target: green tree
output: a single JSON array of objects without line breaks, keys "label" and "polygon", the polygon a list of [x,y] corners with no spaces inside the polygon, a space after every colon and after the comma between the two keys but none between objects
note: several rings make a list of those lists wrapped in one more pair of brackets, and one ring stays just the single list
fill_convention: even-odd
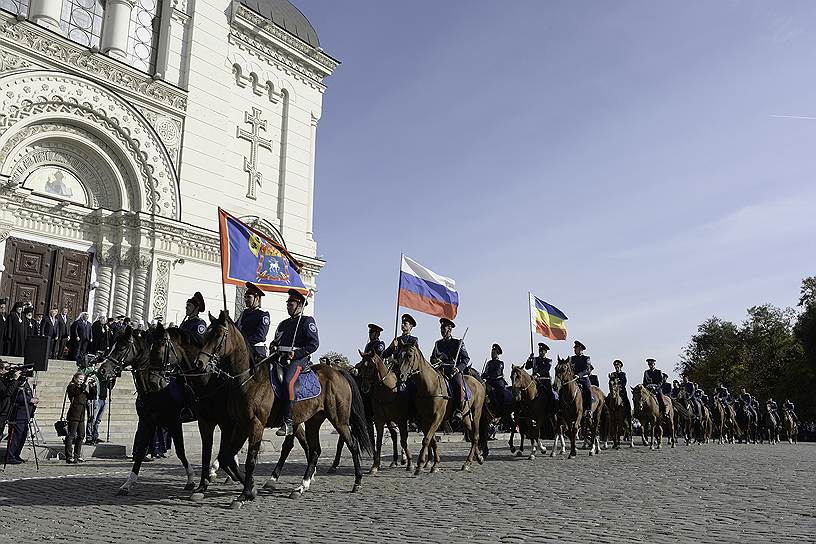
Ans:
[{"label": "green tree", "polygon": [[813,397],[816,392],[816,275],[804,279],[801,287],[799,304],[800,312],[794,326],[794,334],[801,347],[802,352],[798,361],[792,361],[786,370],[782,385],[785,389],[785,394],[780,393],[778,397],[788,396],[797,406],[797,412],[801,418],[812,420],[816,418],[816,404]]},{"label": "green tree", "polygon": [[743,386],[760,399],[766,399],[772,396],[777,397],[783,389],[781,385],[791,366],[796,365],[802,356],[801,347],[793,333],[793,323],[796,313],[791,309],[782,309],[766,304],[748,308],[748,318],[743,323],[740,329],[741,351],[739,359],[737,376],[740,382],[732,385]]},{"label": "green tree", "polygon": [[739,332],[735,324],[716,317],[712,317],[702,323],[681,356],[680,362],[676,369],[680,374],[699,384],[703,389],[710,391],[718,382],[733,383],[737,376],[737,362],[741,347]]}]

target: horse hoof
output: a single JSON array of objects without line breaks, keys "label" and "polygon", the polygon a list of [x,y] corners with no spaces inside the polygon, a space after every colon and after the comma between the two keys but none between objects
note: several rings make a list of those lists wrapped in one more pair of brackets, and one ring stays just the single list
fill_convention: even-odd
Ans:
[{"label": "horse hoof", "polygon": [[337,468],[339,467],[333,465],[327,469],[327,473],[330,474],[334,474],[337,472]]},{"label": "horse hoof", "polygon": [[202,492],[195,492],[190,496],[190,500],[194,502],[199,503],[203,501],[204,499],[204,493]]},{"label": "horse hoof", "polygon": [[359,492],[361,485],[362,484],[355,483],[353,487],[351,492],[354,493],[355,493]]},{"label": "horse hoof", "polygon": [[378,469],[377,467],[373,467],[369,470],[369,474],[371,475],[375,475],[378,473]]},{"label": "horse hoof", "polygon": [[570,453],[567,458],[570,459],[574,458],[575,456],[576,458],[576,455],[572,453]]},{"label": "horse hoof", "polygon": [[419,465],[417,465],[414,471],[414,476],[418,476],[421,472],[421,466]]},{"label": "horse hoof", "polygon": [[117,496],[125,496],[129,495],[129,489],[124,488],[120,488],[117,492]]},{"label": "horse hoof", "polygon": [[399,465],[395,462],[392,462],[389,466],[389,468],[395,468]]},{"label": "horse hoof", "polygon": [[196,488],[196,484],[192,482],[189,482],[184,488],[185,491],[191,491],[195,489]]},{"label": "horse hoof", "polygon": [[292,491],[289,496],[290,499],[298,499],[302,496],[302,492],[298,489],[296,489]]},{"label": "horse hoof", "polygon": [[224,481],[223,484],[226,485],[230,483],[232,481],[230,477],[228,476],[227,476]]},{"label": "horse hoof", "polygon": [[528,458],[530,460],[535,460],[536,457],[535,454],[530,454]]},{"label": "horse hoof", "polygon": [[440,472],[440,468],[436,466],[434,466],[430,469],[430,473],[436,473]]},{"label": "horse hoof", "polygon": [[467,472],[472,472],[472,469],[470,465],[468,464],[463,465],[463,466],[461,470]]},{"label": "horse hoof", "polygon": [[595,455],[595,451],[593,450],[592,449],[589,453],[589,456],[593,456]]},{"label": "horse hoof", "polygon": [[523,454],[524,453],[520,450],[519,450],[515,452],[516,457],[521,457]]},{"label": "horse hoof", "polygon": [[476,460],[481,466],[484,462],[484,458],[481,454],[477,454],[476,459]]},{"label": "horse hoof", "polygon": [[510,451],[511,453],[515,453],[516,452],[516,448],[514,447],[510,447]]},{"label": "horse hoof", "polygon": [[276,483],[278,483],[274,480],[270,479],[264,483],[263,488],[263,489],[270,490],[275,490],[276,488]]},{"label": "horse hoof", "polygon": [[556,452],[554,451],[552,451],[550,455],[551,458],[554,458],[556,456]]},{"label": "horse hoof", "polygon": [[229,508],[235,510],[241,509],[244,503],[243,501],[238,499],[234,499],[230,504]]}]

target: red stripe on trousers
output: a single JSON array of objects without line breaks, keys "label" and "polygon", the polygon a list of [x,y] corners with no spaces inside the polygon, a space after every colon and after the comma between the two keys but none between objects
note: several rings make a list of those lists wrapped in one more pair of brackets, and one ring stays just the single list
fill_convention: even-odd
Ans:
[{"label": "red stripe on trousers", "polygon": [[289,399],[293,401],[294,401],[294,386],[301,371],[301,367],[299,365],[292,379],[289,384]]}]

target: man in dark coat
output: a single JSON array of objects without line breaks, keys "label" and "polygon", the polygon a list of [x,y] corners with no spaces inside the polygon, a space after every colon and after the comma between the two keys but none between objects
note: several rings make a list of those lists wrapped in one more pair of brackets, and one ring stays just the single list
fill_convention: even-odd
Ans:
[{"label": "man in dark coat", "polygon": [[55,304],[49,311],[49,315],[43,317],[40,323],[40,335],[48,338],[51,346],[52,356],[53,359],[54,345],[59,343],[59,325],[57,316],[59,309]]},{"label": "man in dark coat", "polygon": [[574,355],[569,358],[570,363],[577,382],[581,390],[585,417],[591,416],[592,407],[591,384],[589,380],[590,369],[591,365],[589,356],[583,354],[586,348],[581,342],[576,340],[574,343]]},{"label": "man in dark coat", "polygon": [[246,282],[246,291],[244,294],[244,302],[246,307],[237,320],[236,324],[243,335],[251,352],[257,361],[267,357],[266,339],[270,324],[270,317],[269,313],[261,308],[261,299],[264,295],[264,292],[254,284],[250,282]]},{"label": "man in dark coat", "polygon": [[24,302],[17,302],[12,309],[8,319],[6,334],[6,353],[11,356],[23,357],[24,347],[26,335],[26,330],[24,326],[23,310]]},{"label": "man in dark coat", "polygon": [[52,357],[59,360],[65,356],[70,330],[68,312],[68,307],[63,305],[62,312],[57,317],[58,341],[54,344],[52,352]]},{"label": "man in dark coat", "polygon": [[185,310],[185,317],[179,326],[179,329],[183,330],[189,334],[194,343],[198,346],[203,346],[203,336],[207,329],[207,325],[205,321],[199,317],[200,313],[205,311],[206,307],[202,294],[196,291],[193,296],[187,300]]},{"label": "man in dark coat", "polygon": [[89,348],[89,352],[95,354],[101,352],[106,353],[110,345],[110,329],[109,329],[106,316],[100,315],[91,327],[91,340]]},{"label": "man in dark coat", "polygon": [[78,317],[71,326],[71,342],[73,342],[74,352],[74,359],[80,368],[85,368],[85,360],[92,336],[91,325],[87,319],[88,315],[87,312],[81,312]]},{"label": "man in dark coat", "polygon": [[501,346],[497,344],[493,344],[491,350],[491,358],[487,363],[481,376],[486,382],[492,400],[498,407],[503,408],[506,397],[506,393],[508,385],[504,376],[504,363],[500,358],[503,352]]},{"label": "man in dark coat", "polygon": [[451,417],[453,421],[462,420],[465,400],[465,393],[463,377],[470,362],[469,356],[462,340],[453,337],[451,333],[456,323],[445,317],[439,319],[440,325],[440,330],[442,338],[436,341],[430,360],[431,364],[441,366],[443,372],[451,381],[456,397],[456,407]]},{"label": "man in dark coat", "polygon": [[20,456],[29,432],[29,422],[36,408],[37,400],[28,379],[19,377],[19,370],[15,374],[16,381],[14,387],[19,388],[16,393],[12,390],[13,402],[10,406],[8,414],[9,424],[9,444],[6,459],[8,464],[19,464],[24,462]]},{"label": "man in dark coat", "polygon": [[642,384],[649,389],[656,395],[660,411],[661,417],[665,415],[666,407],[662,389],[664,382],[663,374],[660,369],[656,369],[656,360],[653,358],[647,358],[646,360],[648,368],[644,371],[644,375]]},{"label": "man in dark coat", "polygon": [[0,301],[0,356],[4,355],[6,354],[5,349],[6,341],[5,343],[7,324],[8,319],[7,316],[7,299],[3,297]]}]

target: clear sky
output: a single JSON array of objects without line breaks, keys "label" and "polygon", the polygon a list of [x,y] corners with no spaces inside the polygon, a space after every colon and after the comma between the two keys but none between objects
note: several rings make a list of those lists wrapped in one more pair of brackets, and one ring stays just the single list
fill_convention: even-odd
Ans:
[{"label": "clear sky", "polygon": [[[527,290],[562,309],[568,317],[569,341],[549,341],[552,356],[570,354],[573,338],[584,342],[600,376],[610,371],[612,359],[622,358],[630,375],[641,376],[648,355],[670,374],[696,326],[712,314],[740,322],[748,306],[764,303],[794,306],[802,277],[816,274],[816,63],[816,1],[629,2],[465,1],[295,0],[316,28],[325,51],[343,62],[327,82],[318,132],[314,229],[319,254],[329,262],[319,277],[316,310],[323,352],[334,348],[357,362],[356,349],[365,345],[368,321],[382,324],[386,342],[393,334],[399,258],[401,251],[438,273],[456,279],[461,301],[456,334],[470,327],[466,341],[474,366],[480,370],[493,341],[503,345],[505,365],[522,362],[530,351]],[[415,331],[427,356],[440,331],[436,319],[414,313],[420,323]]]}]

